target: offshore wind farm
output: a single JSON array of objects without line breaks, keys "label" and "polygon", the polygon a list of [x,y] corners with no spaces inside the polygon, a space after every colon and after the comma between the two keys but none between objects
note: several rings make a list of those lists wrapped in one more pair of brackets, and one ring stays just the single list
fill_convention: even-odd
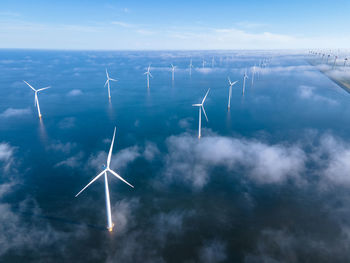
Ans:
[{"label": "offshore wind farm", "polygon": [[[300,9],[305,3],[245,2],[194,3],[176,2],[171,5],[155,1],[134,3],[105,1],[98,3],[25,3],[20,6],[5,0],[0,18],[0,34],[4,39],[0,47],[0,262],[198,262],[202,263],[233,262],[255,263],[260,262],[348,262],[350,258],[350,205],[350,132],[349,51],[344,45],[350,44],[343,36],[347,29],[340,26],[345,3],[341,8],[326,1],[312,9]],[[332,25],[322,24],[326,10],[334,29],[332,37],[324,35],[323,30]],[[285,20],[280,10],[287,10],[297,18],[292,24]],[[237,17],[232,18],[232,8],[237,11]]]}]

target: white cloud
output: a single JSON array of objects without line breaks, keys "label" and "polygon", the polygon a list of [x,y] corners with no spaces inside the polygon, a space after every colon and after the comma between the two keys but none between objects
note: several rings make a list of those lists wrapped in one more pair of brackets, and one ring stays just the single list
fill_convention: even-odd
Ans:
[{"label": "white cloud", "polygon": [[16,117],[30,114],[31,112],[29,108],[21,109],[8,108],[3,112],[0,115],[0,117],[5,118]]},{"label": "white cloud", "polygon": [[127,28],[131,28],[135,27],[135,25],[128,23],[120,21],[112,21],[111,24],[116,25]]},{"label": "white cloud", "polygon": [[10,168],[14,161],[13,157],[15,148],[10,145],[10,144],[3,142],[1,142],[0,145],[0,162],[2,165],[4,171],[7,172]]},{"label": "white cloud", "polygon": [[[135,146],[132,146],[121,150],[115,154],[112,155],[111,160],[111,169],[116,170],[124,169],[129,163],[133,161],[141,155],[139,147]],[[101,170],[102,165],[106,163],[107,157],[107,153],[103,151],[96,153],[96,155],[91,156],[88,161],[88,166],[95,168],[97,170]]]},{"label": "white cloud", "polygon": [[67,153],[71,152],[72,149],[76,147],[76,143],[66,142],[68,143],[62,143],[61,141],[57,141],[53,143],[49,145],[48,145],[47,149],[48,149],[65,153]]},{"label": "white cloud", "polygon": [[84,155],[83,152],[80,152],[75,155],[68,158],[67,159],[60,162],[55,165],[55,167],[59,167],[64,166],[72,168],[77,168],[81,166],[82,164],[82,159]]},{"label": "white cloud", "polygon": [[70,93],[69,91],[67,95],[70,96],[78,96],[83,94],[83,92],[79,89],[74,89],[70,91]]},{"label": "white cloud", "polygon": [[334,100],[320,95],[316,93],[315,92],[316,88],[311,86],[302,85],[298,87],[299,95],[302,99],[310,99],[316,101],[325,102],[329,104],[333,105],[337,104],[337,101]]},{"label": "white cloud", "polygon": [[113,221],[118,223],[116,224],[118,224],[115,229],[116,230],[118,235],[121,234],[125,233],[129,228],[135,225],[134,218],[135,214],[134,213],[137,208],[138,210],[139,204],[139,199],[135,198],[132,199],[123,199],[117,202],[113,205],[111,210],[113,211],[112,216]]},{"label": "white cloud", "polygon": [[179,120],[178,124],[179,126],[180,127],[184,129],[187,129],[191,127],[191,123],[192,123],[194,119],[190,117],[189,117]]},{"label": "white cloud", "polygon": [[239,139],[214,135],[203,137],[199,140],[196,137],[186,134],[178,136],[172,136],[167,139],[168,153],[165,159],[165,169],[164,173],[166,181],[184,181],[189,183],[196,188],[201,188],[208,183],[210,172],[213,168],[221,166],[226,168],[230,172],[238,172],[238,169],[243,169],[243,174],[257,183],[281,183],[291,178],[297,181],[301,180],[299,175],[305,168],[306,154],[297,146],[289,146],[281,144],[270,145],[254,140]]},{"label": "white cloud", "polygon": [[144,158],[149,161],[152,161],[160,152],[156,144],[151,142],[146,142],[145,148],[143,154]]}]

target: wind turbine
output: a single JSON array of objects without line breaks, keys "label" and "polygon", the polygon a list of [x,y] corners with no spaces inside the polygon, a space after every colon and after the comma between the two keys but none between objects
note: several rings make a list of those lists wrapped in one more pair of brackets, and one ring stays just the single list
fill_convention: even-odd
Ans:
[{"label": "wind turbine", "polygon": [[253,86],[254,82],[255,68],[255,64],[252,69],[252,79],[251,86]]},{"label": "wind turbine", "polygon": [[206,63],[204,59],[203,58],[202,67],[203,69],[205,67],[205,63]]},{"label": "wind turbine", "polygon": [[208,119],[203,105],[210,90],[210,88],[209,88],[205,96],[200,104],[193,104],[192,106],[200,107],[199,108],[199,125],[198,136],[199,140],[201,136],[201,112],[203,109],[203,112],[208,123]]},{"label": "wind turbine", "polygon": [[344,60],[344,66],[343,64],[344,68],[346,65],[346,63],[348,59],[346,57]]},{"label": "wind turbine", "polygon": [[110,85],[109,81],[111,81],[109,80],[117,82],[119,80],[117,80],[110,78],[108,72],[106,68],[106,75],[107,79],[105,83],[104,88],[108,83],[108,95],[109,99],[111,99],[110,90]]},{"label": "wind turbine", "polygon": [[112,221],[111,213],[110,200],[108,182],[107,172],[109,172],[120,180],[122,181],[131,187],[134,188],[134,186],[129,183],[123,178],[115,172],[114,171],[110,169],[110,165],[113,148],[114,140],[115,139],[116,127],[115,127],[113,136],[106,164],[106,166],[104,165],[105,169],[100,173],[83,188],[79,193],[75,195],[75,197],[79,196],[83,191],[99,178],[103,175],[104,175],[105,187],[106,210],[107,214],[107,229],[111,232],[113,229],[114,225]]},{"label": "wind turbine", "polygon": [[232,86],[236,84],[238,81],[232,82],[231,81],[229,77],[228,76],[229,86],[230,84],[229,91],[228,105],[228,109],[230,109],[230,103],[232,91]]},{"label": "wind turbine", "polygon": [[149,88],[149,77],[151,76],[153,78],[152,74],[150,72],[150,65],[149,65],[147,70],[144,74],[148,75],[147,76],[147,88]]},{"label": "wind turbine", "polygon": [[212,58],[212,69],[214,66],[215,60],[214,59],[214,55]]},{"label": "wind turbine", "polygon": [[334,69],[336,65],[336,61],[338,57],[338,56],[335,56],[334,63],[333,62],[333,67]]},{"label": "wind turbine", "polygon": [[192,67],[193,69],[192,59],[190,60],[189,69],[190,75],[191,77]]},{"label": "wind turbine", "polygon": [[174,75],[175,69],[176,67],[172,64],[171,63],[172,70],[171,68],[172,74],[172,81],[174,81]]},{"label": "wind turbine", "polygon": [[35,93],[34,107],[35,106],[37,107],[39,119],[43,118],[42,117],[40,110],[39,102],[38,99],[38,95],[37,95],[39,91],[40,91],[50,88],[49,86],[44,88],[39,89],[37,90],[32,87],[28,82],[24,81]]},{"label": "wind turbine", "polygon": [[243,79],[243,85],[242,94],[244,97],[245,87],[245,83],[247,78],[248,80],[247,70],[245,70],[245,73]]}]

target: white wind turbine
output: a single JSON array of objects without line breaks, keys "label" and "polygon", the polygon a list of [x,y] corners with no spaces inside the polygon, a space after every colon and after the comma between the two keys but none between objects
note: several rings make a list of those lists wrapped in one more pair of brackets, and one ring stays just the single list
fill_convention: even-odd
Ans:
[{"label": "white wind turbine", "polygon": [[251,86],[253,86],[254,82],[254,78],[256,69],[254,68],[256,68],[255,65],[254,65],[252,69],[252,79]]},{"label": "white wind turbine", "polygon": [[206,67],[205,66],[206,61],[203,59],[202,64],[202,68]]},{"label": "white wind turbine", "polygon": [[150,65],[149,65],[147,70],[144,74],[148,75],[147,76],[147,88],[149,88],[149,77],[152,77],[153,78],[152,74],[150,72]]},{"label": "white wind turbine", "polygon": [[172,69],[171,67],[172,75],[172,81],[174,81],[174,76],[175,68],[176,68],[172,63],[171,65]]},{"label": "white wind turbine", "polygon": [[192,62],[192,58],[190,61],[189,67],[189,71],[191,77],[191,75],[193,66]]},{"label": "white wind turbine", "polygon": [[243,85],[242,94],[244,97],[245,87],[246,79],[248,79],[247,70],[245,70],[245,73],[243,79]]},{"label": "white wind turbine", "polygon": [[24,81],[35,93],[34,107],[35,106],[37,107],[39,119],[43,118],[42,117],[40,110],[39,102],[38,97],[38,95],[37,95],[39,91],[40,91],[50,88],[49,86],[44,88],[39,89],[37,90],[32,87],[28,82]]},{"label": "white wind turbine", "polygon": [[228,76],[229,86],[230,84],[229,91],[228,105],[228,109],[230,109],[230,103],[232,91],[232,86],[236,84],[238,81],[232,82],[231,81],[229,77]]},{"label": "white wind turbine", "polygon": [[122,181],[131,187],[134,188],[134,186],[129,183],[119,175],[117,173],[110,169],[110,165],[113,148],[114,141],[116,132],[116,127],[115,127],[113,136],[106,164],[105,169],[100,173],[83,188],[75,197],[79,195],[88,187],[99,178],[103,175],[104,175],[105,187],[106,210],[107,214],[107,229],[111,232],[113,229],[114,225],[112,221],[111,213],[110,200],[108,182],[107,172],[109,172],[120,180]]},{"label": "white wind turbine", "polygon": [[210,90],[210,88],[209,88],[205,96],[200,104],[193,104],[192,106],[200,107],[199,108],[199,125],[198,136],[199,140],[201,136],[201,112],[203,109],[203,112],[208,123],[208,119],[203,105]]},{"label": "white wind turbine", "polygon": [[212,65],[211,65],[213,69],[215,61],[214,56],[212,58]]},{"label": "white wind turbine", "polygon": [[111,99],[110,90],[110,85],[109,81],[111,81],[109,80],[117,82],[119,80],[117,80],[110,78],[108,72],[106,68],[106,75],[107,79],[105,83],[104,88],[108,83],[108,95],[109,99]]}]

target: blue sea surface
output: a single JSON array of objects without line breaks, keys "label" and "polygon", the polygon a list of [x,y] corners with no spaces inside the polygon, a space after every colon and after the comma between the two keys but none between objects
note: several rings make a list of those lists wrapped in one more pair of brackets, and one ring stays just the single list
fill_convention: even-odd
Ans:
[{"label": "blue sea surface", "polygon": [[[64,51],[0,50],[0,262],[349,262],[350,230],[350,145],[349,138],[350,95],[308,63],[308,55],[278,51]],[[131,188],[111,175],[108,177],[114,230],[111,234],[106,229],[105,195],[102,177],[75,199],[76,194],[101,170],[106,161],[114,127],[116,131],[111,167],[136,188]],[[202,139],[198,139],[198,108],[191,105],[200,102],[210,87],[210,91],[204,105],[209,121],[202,116]],[[23,81],[24,79],[36,89],[51,86],[38,94],[42,116],[40,121],[34,103],[34,93]],[[111,82],[111,101],[108,100],[105,69],[118,82]],[[230,111],[227,107],[229,87],[227,77],[238,83],[233,86]],[[147,88],[145,71],[151,63],[150,89]],[[242,97],[243,76],[246,69],[248,73],[245,92]],[[174,82],[171,78],[170,63],[176,66]],[[190,58],[194,66],[191,76],[189,70]],[[252,69],[255,64],[256,72],[252,84]],[[202,59],[208,63],[202,68]],[[267,64],[259,68],[263,60]]]}]

